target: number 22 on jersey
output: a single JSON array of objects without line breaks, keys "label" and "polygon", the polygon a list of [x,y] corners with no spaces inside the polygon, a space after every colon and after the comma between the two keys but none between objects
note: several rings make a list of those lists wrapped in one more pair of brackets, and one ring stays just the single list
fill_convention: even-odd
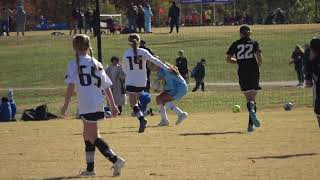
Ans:
[{"label": "number 22 on jersey", "polygon": [[130,56],[128,57],[127,58],[129,62],[130,70],[134,70],[134,63],[135,65],[139,65],[138,69],[139,68],[141,70],[143,69],[142,62],[142,56],[138,56],[137,58],[137,56],[133,56],[133,57]]},{"label": "number 22 on jersey", "polygon": [[250,59],[254,57],[253,50],[253,44],[240,44],[238,45],[237,46],[238,50],[239,50],[237,54],[237,60],[239,60]]}]

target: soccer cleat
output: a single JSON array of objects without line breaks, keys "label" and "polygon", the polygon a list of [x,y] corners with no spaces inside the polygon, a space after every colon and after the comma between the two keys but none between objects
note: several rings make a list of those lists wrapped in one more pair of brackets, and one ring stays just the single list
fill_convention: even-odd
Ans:
[{"label": "soccer cleat", "polygon": [[80,170],[79,175],[80,176],[87,176],[88,177],[97,175],[96,174],[96,172],[94,171],[90,171],[92,172],[85,170]]},{"label": "soccer cleat", "polygon": [[188,113],[184,112],[182,114],[178,115],[178,118],[176,122],[176,125],[178,125],[186,119],[187,119],[188,115]]},{"label": "soccer cleat", "polygon": [[253,132],[255,129],[253,125],[249,125],[247,129],[248,132]]},{"label": "soccer cleat", "polygon": [[125,163],[125,160],[120,157],[119,156],[116,162],[115,162],[112,168],[113,168],[113,175],[114,177],[122,175],[121,174],[121,170],[123,167]]},{"label": "soccer cleat", "polygon": [[250,111],[249,115],[251,119],[254,126],[256,127],[260,127],[260,123],[258,119],[255,111]]},{"label": "soccer cleat", "polygon": [[139,131],[137,132],[142,133],[145,131],[145,130],[147,122],[147,120],[143,119],[141,120],[140,121]]},{"label": "soccer cleat", "polygon": [[168,126],[169,126],[170,121],[167,119],[162,119],[157,126],[161,127]]}]

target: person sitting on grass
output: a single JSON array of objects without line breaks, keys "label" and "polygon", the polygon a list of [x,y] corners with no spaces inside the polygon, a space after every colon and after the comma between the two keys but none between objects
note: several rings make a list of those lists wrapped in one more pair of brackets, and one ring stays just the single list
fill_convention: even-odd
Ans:
[{"label": "person sitting on grass", "polygon": [[168,119],[166,112],[166,107],[170,109],[175,112],[178,116],[178,118],[176,122],[176,126],[177,125],[183,122],[188,116],[188,114],[175,105],[172,101],[176,100],[177,101],[179,100],[186,95],[188,91],[188,87],[186,82],[183,78],[179,73],[178,69],[174,66],[169,64],[167,64],[167,66],[171,67],[169,68],[174,70],[174,72],[170,72],[169,70],[162,69],[151,62],[148,62],[148,66],[150,70],[156,72],[159,77],[164,80],[164,91],[160,93],[161,94],[156,97],[156,102],[158,106],[158,110],[160,114],[161,118],[161,120],[158,126],[168,126],[170,122]]},{"label": "person sitting on grass", "polygon": [[0,122],[4,122],[15,121],[16,110],[16,106],[14,101],[13,98],[13,90],[10,89],[8,93],[8,96],[1,99],[0,108]]},{"label": "person sitting on grass", "polygon": [[201,59],[201,61],[197,63],[196,67],[192,70],[191,77],[193,77],[195,79],[196,83],[196,85],[192,91],[192,92],[196,92],[201,85],[201,90],[204,91],[204,83],[205,71],[205,67],[206,61],[205,59]]}]

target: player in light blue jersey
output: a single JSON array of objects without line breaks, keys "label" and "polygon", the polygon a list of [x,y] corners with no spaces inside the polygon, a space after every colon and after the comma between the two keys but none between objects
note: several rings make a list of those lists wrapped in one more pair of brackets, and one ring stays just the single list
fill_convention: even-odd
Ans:
[{"label": "player in light blue jersey", "polygon": [[151,71],[155,71],[159,77],[160,78],[164,81],[164,90],[161,94],[156,97],[156,101],[158,106],[158,110],[161,117],[161,120],[158,126],[168,126],[170,122],[167,116],[166,112],[166,108],[168,108],[175,112],[178,116],[178,118],[176,122],[176,126],[182,122],[187,118],[188,114],[175,105],[172,101],[177,101],[181,99],[186,95],[188,91],[188,87],[186,82],[182,76],[180,75],[178,70],[175,66],[168,64],[167,64],[170,68],[174,70],[174,72],[171,72],[164,69],[162,69],[150,62],[148,62],[148,66]]}]

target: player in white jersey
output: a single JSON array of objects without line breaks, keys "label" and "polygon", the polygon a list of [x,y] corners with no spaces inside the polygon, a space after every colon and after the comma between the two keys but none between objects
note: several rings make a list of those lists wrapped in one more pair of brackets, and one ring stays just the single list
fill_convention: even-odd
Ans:
[{"label": "player in white jersey", "polygon": [[105,95],[109,103],[113,115],[117,116],[119,112],[114,102],[113,96],[110,87],[112,83],[106,74],[102,65],[102,64],[92,57],[92,49],[90,43],[90,38],[86,35],[76,35],[73,40],[73,45],[76,55],[76,60],[70,61],[68,66],[67,74],[65,82],[68,84],[65,96],[65,101],[61,111],[61,116],[65,117],[72,95],[76,89],[78,100],[79,113],[84,125],[83,131],[83,135],[85,146],[87,169],[80,172],[80,175],[87,176],[95,176],[94,165],[95,147],[97,147],[102,154],[113,163],[114,172],[113,173],[114,176],[119,176],[122,168],[125,162],[122,158],[116,155],[108,145],[100,136],[98,129],[98,125],[97,121],[104,119],[104,101]]},{"label": "player in white jersey", "polygon": [[169,67],[163,63],[158,59],[150,54],[146,49],[138,48],[140,43],[140,36],[137,34],[131,34],[128,39],[130,47],[125,53],[123,57],[123,61],[122,66],[123,70],[126,75],[125,83],[126,85],[126,90],[129,96],[129,101],[135,115],[139,120],[140,124],[138,133],[143,133],[146,127],[147,121],[138,105],[139,99],[139,93],[146,89],[147,79],[147,75],[146,62],[149,61],[153,63],[161,68],[166,70],[171,71]]}]

